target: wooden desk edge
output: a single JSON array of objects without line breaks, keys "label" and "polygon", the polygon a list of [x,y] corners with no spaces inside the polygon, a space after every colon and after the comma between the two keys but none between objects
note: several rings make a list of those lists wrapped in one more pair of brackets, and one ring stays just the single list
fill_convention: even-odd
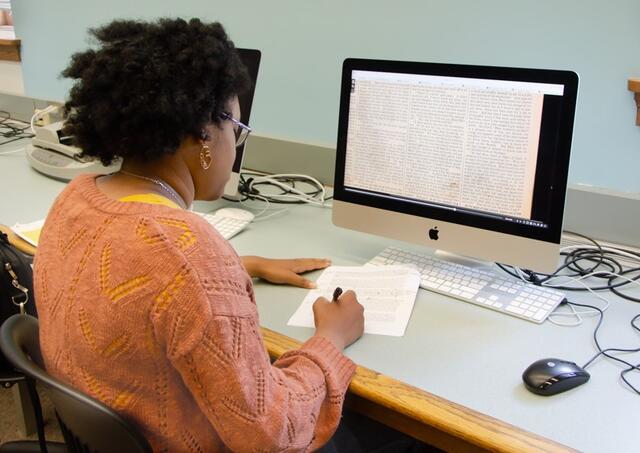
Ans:
[{"label": "wooden desk edge", "polygon": [[[353,409],[410,435],[447,451],[547,452],[572,452],[576,450],[475,411],[366,368],[358,366],[355,376],[350,386],[346,404]],[[287,351],[297,348],[302,344],[296,340],[263,327],[262,332],[265,344],[270,355],[274,360]]]}]

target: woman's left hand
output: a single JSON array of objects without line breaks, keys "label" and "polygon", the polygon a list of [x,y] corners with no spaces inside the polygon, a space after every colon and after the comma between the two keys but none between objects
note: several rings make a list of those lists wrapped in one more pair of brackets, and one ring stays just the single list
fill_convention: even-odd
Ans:
[{"label": "woman's left hand", "polygon": [[298,274],[325,268],[331,265],[331,261],[327,259],[304,258],[292,259],[271,259],[254,256],[245,256],[241,258],[247,271],[251,277],[263,279],[272,283],[281,284],[285,284],[305,288],[316,288],[315,282],[309,280]]}]

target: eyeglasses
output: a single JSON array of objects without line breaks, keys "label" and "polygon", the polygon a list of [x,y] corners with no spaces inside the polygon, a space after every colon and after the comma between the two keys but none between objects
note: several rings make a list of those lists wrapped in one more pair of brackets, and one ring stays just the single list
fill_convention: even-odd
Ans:
[{"label": "eyeglasses", "polygon": [[235,146],[239,147],[244,144],[248,136],[252,131],[252,129],[238,120],[234,118],[229,114],[225,112],[220,113],[221,118],[231,121],[236,127],[235,131],[235,135],[236,141]]}]

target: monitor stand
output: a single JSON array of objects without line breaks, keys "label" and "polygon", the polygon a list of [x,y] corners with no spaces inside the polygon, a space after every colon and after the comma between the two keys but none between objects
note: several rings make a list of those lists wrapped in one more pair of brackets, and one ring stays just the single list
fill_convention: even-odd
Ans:
[{"label": "monitor stand", "polygon": [[239,191],[240,174],[241,168],[239,172],[232,171],[232,172],[228,181],[224,188],[224,192],[223,196],[227,199],[238,201],[242,198],[242,196]]}]

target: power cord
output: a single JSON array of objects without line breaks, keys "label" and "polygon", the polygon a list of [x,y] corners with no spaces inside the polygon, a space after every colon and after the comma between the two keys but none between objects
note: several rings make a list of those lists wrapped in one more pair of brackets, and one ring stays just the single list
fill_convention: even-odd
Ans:
[{"label": "power cord", "polygon": [[[627,378],[626,375],[632,371],[640,371],[640,363],[635,365],[611,354],[611,352],[630,353],[640,352],[640,348],[609,348],[603,349],[598,339],[597,335],[603,321],[604,313],[600,308],[592,305],[571,302],[567,300],[566,303],[572,306],[587,307],[597,311],[600,316],[593,333],[593,338],[598,352],[585,363],[582,367],[584,369],[594,362],[601,354],[608,358],[623,364],[628,367],[620,372],[620,376],[626,385],[637,394],[640,395],[640,390],[633,385]],[[640,327],[635,323],[640,317],[640,313],[639,315],[634,316],[630,322],[632,328],[638,332],[640,332]]]},{"label": "power cord", "polygon": [[292,174],[281,174],[267,175],[250,172],[243,172],[240,176],[239,188],[240,200],[232,200],[225,198],[230,201],[238,201],[242,203],[248,200],[258,200],[270,204],[311,204],[316,206],[328,208],[332,206],[326,202],[332,198],[326,195],[326,189],[320,181],[308,175]]},{"label": "power cord", "polygon": [[50,105],[48,106],[42,110],[35,112],[30,121],[31,132],[35,135],[35,121],[39,119],[42,116],[51,112],[58,110],[59,107],[55,105]]},{"label": "power cord", "polygon": [[[603,246],[593,239],[585,235],[569,232],[590,241],[594,246],[573,246],[563,247],[560,254],[564,257],[564,262],[551,274],[538,273],[497,263],[500,269],[514,277],[539,286],[545,286],[564,291],[589,291],[593,293],[597,291],[608,290],[622,298],[635,302],[640,302],[640,298],[631,296],[622,292],[621,288],[630,285],[640,285],[640,253],[623,248]],[[634,262],[638,262],[638,266],[626,268],[619,261],[621,257]],[[596,279],[597,284],[588,284],[582,281],[586,279]],[[557,279],[565,279],[564,284],[556,284]],[[568,286],[576,282],[579,286]]]},{"label": "power cord", "polygon": [[[634,392],[640,396],[640,390],[629,381],[627,374],[633,371],[640,371],[640,364],[634,364],[615,355],[612,353],[640,353],[640,348],[607,348],[603,349],[598,338],[598,332],[604,320],[604,313],[611,304],[610,300],[595,291],[609,291],[624,299],[634,302],[640,302],[640,298],[623,293],[620,288],[630,285],[640,285],[640,253],[619,247],[605,246],[585,235],[569,232],[590,242],[592,245],[569,246],[561,248],[561,256],[564,256],[564,261],[552,274],[545,274],[496,263],[503,271],[514,277],[538,286],[546,286],[565,291],[588,291],[606,303],[602,308],[592,305],[573,302],[566,299],[560,307],[567,306],[571,312],[554,311],[547,319],[554,324],[564,326],[576,326],[582,323],[582,315],[598,314],[599,318],[593,333],[594,342],[598,352],[581,367],[586,368],[602,355],[626,366],[620,373],[621,380]],[[578,320],[574,323],[561,323],[553,319],[554,316],[572,316]],[[640,313],[630,320],[631,328],[640,333],[640,327],[637,323],[640,318]],[[620,262],[621,258],[639,266],[626,267]],[[576,310],[577,306],[588,310]],[[595,280],[587,283],[587,280]]]},{"label": "power cord", "polygon": [[[25,132],[29,129],[29,125],[18,120],[12,118],[9,112],[0,110],[0,136],[8,140],[0,141],[0,146],[6,144],[23,139],[33,137],[33,133]],[[23,151],[21,149],[5,152],[0,152],[0,155],[10,154]],[[25,124],[25,127],[20,125]]]}]

